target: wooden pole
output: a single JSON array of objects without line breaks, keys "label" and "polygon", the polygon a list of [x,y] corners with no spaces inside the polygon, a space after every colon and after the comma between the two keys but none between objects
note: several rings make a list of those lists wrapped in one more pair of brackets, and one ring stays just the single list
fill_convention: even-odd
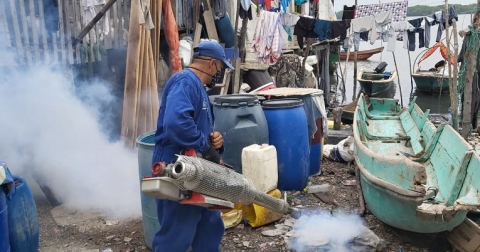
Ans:
[{"label": "wooden pole", "polygon": [[[410,50],[409,49],[409,45],[408,45],[407,52],[408,52],[409,66],[410,75],[411,83],[411,88],[410,101],[413,97],[412,98],[414,90],[413,83],[413,79],[412,75],[413,71],[411,60]],[[410,43],[406,43],[408,44],[409,44]],[[403,39],[405,39],[404,37]]]},{"label": "wooden pole", "polygon": [[458,131],[458,94],[457,90],[458,82],[458,38],[456,21],[454,18],[452,21],[453,28],[454,44],[454,60],[453,79],[452,84],[450,87],[450,95],[451,105],[453,112],[453,126],[456,131]]},{"label": "wooden pole", "polygon": [[[354,100],[356,99],[357,81],[357,49],[356,51],[354,47],[354,66],[353,81],[354,85],[353,90],[353,95],[352,100]],[[355,6],[357,6],[357,0],[355,0]]]},{"label": "wooden pole", "polygon": [[[471,113],[472,95],[472,87],[473,79],[475,72],[475,63],[477,59],[476,57],[477,53],[471,50],[467,47],[465,55],[467,62],[465,77],[465,88],[464,92],[463,112],[462,131],[462,135],[465,140],[468,140],[468,136],[472,127],[471,121],[472,117]],[[477,0],[477,11],[475,15],[474,20],[473,26],[475,33],[478,32],[480,24],[480,0]],[[466,36],[465,39],[472,39],[468,36]],[[470,36],[474,36],[477,34],[470,34]],[[480,43],[479,41],[475,41],[475,43]]]},{"label": "wooden pole", "polygon": [[[448,0],[445,0],[445,16],[447,21],[445,23],[445,28],[446,40],[447,46],[446,44],[447,50],[447,55],[448,75],[448,82],[450,90],[452,89],[452,84],[453,86],[451,75],[451,66],[450,57],[451,53],[450,48],[450,39],[449,30],[450,26],[449,21],[449,11]],[[443,85],[440,85],[440,89],[439,98],[441,97]],[[451,93],[450,96],[452,96]]]},{"label": "wooden pole", "polygon": [[237,0],[237,11],[235,19],[234,41],[234,56],[233,61],[235,70],[233,74],[233,78],[234,82],[232,93],[236,93],[239,92],[240,84],[240,69],[236,69],[241,67],[237,64],[238,53],[237,52],[237,48],[239,48],[239,42],[237,33],[239,25],[240,14],[241,2],[240,0]]},{"label": "wooden pole", "polygon": [[392,51],[393,58],[394,60],[395,67],[397,74],[398,82],[399,92],[400,90],[401,105],[403,108],[403,99],[402,88],[400,84],[400,79],[397,65],[396,60],[396,58],[394,52]]}]

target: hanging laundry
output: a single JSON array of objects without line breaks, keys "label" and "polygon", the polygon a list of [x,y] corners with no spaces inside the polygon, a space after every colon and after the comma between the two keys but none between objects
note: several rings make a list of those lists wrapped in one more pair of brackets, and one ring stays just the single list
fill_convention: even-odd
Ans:
[{"label": "hanging laundry", "polygon": [[433,26],[434,19],[429,17],[424,17],[424,21],[425,37],[425,47],[429,48],[430,40],[431,34],[430,36],[431,28],[432,24]]},{"label": "hanging laundry", "polygon": [[282,9],[283,12],[287,12],[288,7],[291,1],[292,0],[280,0],[281,5]]},{"label": "hanging laundry", "polygon": [[352,47],[350,46],[354,43],[355,51],[359,51],[360,33],[368,31],[369,33],[369,39],[371,44],[374,44],[377,38],[377,33],[376,29],[375,18],[372,16],[368,16],[364,17],[358,18],[351,20],[351,24],[348,33],[349,40],[348,43],[348,47]]},{"label": "hanging laundry", "polygon": [[339,21],[333,21],[331,27],[331,37],[332,39],[339,38],[341,42],[342,41],[345,40],[348,28],[350,28],[350,20],[343,20]]},{"label": "hanging laundry", "polygon": [[280,8],[280,1],[278,0],[271,0],[271,11],[272,9],[279,10]]},{"label": "hanging laundry", "polygon": [[379,32],[383,41],[383,42],[387,42],[389,37],[388,38],[389,32],[387,28],[387,27],[392,21],[392,12],[393,11],[390,10],[386,11],[377,13],[374,15],[375,19],[377,32]]},{"label": "hanging laundry", "polygon": [[292,41],[292,37],[293,37],[291,30],[294,25],[295,27],[295,25],[299,19],[299,16],[295,14],[287,13],[281,13],[281,21],[284,28],[288,36],[288,41]]},{"label": "hanging laundry", "polygon": [[[98,12],[102,9],[106,2],[106,0],[81,0],[81,6],[83,7],[82,18],[82,22],[83,26],[85,26],[96,16]],[[109,31],[109,19],[105,16],[101,18],[101,20],[97,23],[98,25],[100,34],[100,38],[99,38],[102,42],[103,38],[103,35],[108,35]],[[90,41],[89,34],[87,34],[86,39],[92,43],[94,44],[98,42],[96,41]],[[96,40],[95,36],[92,40]],[[153,21],[151,24],[153,25]]]},{"label": "hanging laundry", "polygon": [[304,17],[299,17],[299,19],[296,24],[294,29],[294,33],[293,34],[297,36],[298,42],[299,45],[301,49],[303,49],[304,43],[304,37],[307,38],[313,38],[317,37],[317,35],[313,30],[315,26],[315,19]]},{"label": "hanging laundry", "polygon": [[295,0],[295,4],[297,5],[301,5],[307,2],[307,0]]},{"label": "hanging laundry", "polygon": [[424,46],[424,40],[425,36],[424,34],[424,30],[421,26],[422,22],[425,18],[419,18],[411,20],[407,21],[415,28],[407,31],[407,32],[409,48],[410,51],[415,51],[416,47],[416,35],[418,32],[419,36],[419,48],[423,48]]},{"label": "hanging laundry", "polygon": [[269,72],[275,77],[276,83],[275,81],[277,87],[291,87],[295,88],[300,87],[305,87],[302,83],[303,79],[304,71],[302,68],[302,63],[298,55],[294,54],[286,54],[281,56],[277,63],[271,66]]},{"label": "hanging laundry", "polygon": [[366,32],[362,32],[358,34],[359,38],[364,41],[367,42],[368,42],[369,38],[369,36],[368,38],[369,33],[367,30]]},{"label": "hanging laundry", "polygon": [[[446,25],[446,16],[445,11],[442,11],[441,19],[439,20],[437,20],[439,25],[438,28],[436,42],[440,41],[441,39],[442,34],[445,29]],[[458,20],[458,16],[456,12],[456,10],[454,6],[450,6],[448,11],[449,13],[449,25],[451,25],[454,18],[457,22]],[[436,17],[438,16],[436,15],[435,15]]]},{"label": "hanging laundry", "polygon": [[214,0],[212,8],[213,6],[214,13],[216,18],[221,18],[225,16],[227,12],[226,7],[226,0]]},{"label": "hanging laundry", "polygon": [[280,13],[270,12],[261,10],[260,16],[257,22],[253,38],[253,44],[252,46],[257,55],[260,62],[272,65],[276,63],[281,55],[282,52],[283,40],[281,29],[283,29],[281,19]]},{"label": "hanging laundry", "polygon": [[320,40],[329,40],[331,37],[331,31],[332,21],[317,19],[315,21],[314,31],[318,36]]},{"label": "hanging laundry", "polygon": [[353,19],[355,18],[356,6],[354,5],[350,7],[346,5],[344,5],[342,17],[342,20]]},{"label": "hanging laundry", "polygon": [[396,41],[396,33],[398,32],[402,32],[403,34],[403,45],[404,49],[408,49],[408,30],[414,29],[414,27],[407,21],[400,21],[398,22],[392,22],[389,31],[389,37],[387,49],[389,51],[395,51]]},{"label": "hanging laundry", "polygon": [[250,20],[254,19],[253,18],[252,12],[251,1],[249,0],[241,0],[241,7],[243,8],[240,8],[239,13],[240,18],[244,19],[247,18]]},{"label": "hanging laundry", "polygon": [[357,5],[355,13],[355,18],[363,17],[368,16],[372,16],[379,12],[392,11],[393,21],[394,22],[402,21],[406,20],[408,4],[408,0],[403,0],[405,1],[387,3],[377,4],[361,5]]}]

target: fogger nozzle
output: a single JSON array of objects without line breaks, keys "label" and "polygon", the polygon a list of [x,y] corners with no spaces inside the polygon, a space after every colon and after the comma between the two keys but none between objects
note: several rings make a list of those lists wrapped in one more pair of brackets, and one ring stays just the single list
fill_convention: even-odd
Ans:
[{"label": "fogger nozzle", "polygon": [[276,212],[285,213],[299,212],[292,207],[284,200],[278,199],[255,189],[251,180],[232,170],[200,158],[187,156],[179,155],[177,161],[173,165],[166,167],[165,171],[174,178],[174,182],[181,190],[191,190],[203,194],[232,202],[246,204],[254,203]]}]

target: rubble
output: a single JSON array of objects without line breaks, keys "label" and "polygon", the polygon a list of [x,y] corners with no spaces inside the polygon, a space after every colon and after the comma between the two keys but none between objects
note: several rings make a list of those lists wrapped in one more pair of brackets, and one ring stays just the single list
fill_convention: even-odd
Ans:
[{"label": "rubble", "polygon": [[312,185],[308,186],[307,192],[308,194],[319,193],[324,193],[329,191],[331,186],[328,184],[323,184],[319,185]]}]

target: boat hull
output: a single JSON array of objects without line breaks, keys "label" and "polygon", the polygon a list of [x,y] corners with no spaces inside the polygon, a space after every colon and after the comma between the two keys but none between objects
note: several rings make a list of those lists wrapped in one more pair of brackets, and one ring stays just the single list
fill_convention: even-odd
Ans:
[{"label": "boat hull", "polygon": [[435,92],[433,93],[445,92],[449,91],[449,84],[448,77],[446,78],[442,78],[441,76],[437,76],[421,74],[412,74],[412,76],[416,84],[416,89],[423,92]]},{"label": "boat hull", "polygon": [[[360,60],[366,60],[368,59],[375,54],[380,53],[383,51],[384,47],[382,47],[378,48],[369,50],[357,51],[357,61]],[[343,61],[347,59],[347,52],[340,52],[340,60],[344,60]],[[354,53],[355,52],[351,51],[349,57],[349,61],[353,61],[354,59]]]},{"label": "boat hull", "polygon": [[462,223],[466,216],[468,211],[458,211],[452,219],[448,221],[439,221],[437,222],[423,219],[417,216],[416,212],[418,204],[415,200],[400,196],[396,193],[385,188],[377,185],[367,179],[365,175],[365,171],[361,171],[360,176],[362,192],[366,203],[374,216],[384,223],[390,226],[404,230],[419,233],[437,233],[451,230]]},{"label": "boat hull", "polygon": [[389,82],[377,83],[369,81],[361,81],[359,80],[361,87],[362,92],[370,97],[385,98],[393,98],[395,94],[395,90],[393,86],[393,81]]}]

